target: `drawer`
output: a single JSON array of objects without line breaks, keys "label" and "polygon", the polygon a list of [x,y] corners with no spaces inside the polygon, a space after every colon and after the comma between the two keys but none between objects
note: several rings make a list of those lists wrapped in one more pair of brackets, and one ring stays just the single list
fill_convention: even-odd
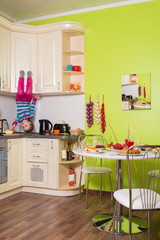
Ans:
[{"label": "drawer", "polygon": [[30,162],[48,162],[48,155],[47,151],[41,150],[36,151],[34,150],[28,150],[27,155],[27,161]]},{"label": "drawer", "polygon": [[47,142],[48,143],[47,139],[45,140],[40,140],[36,139],[32,140],[33,139],[27,139],[27,149],[32,149],[36,150],[37,149],[43,150],[47,150],[47,144],[48,146]]}]

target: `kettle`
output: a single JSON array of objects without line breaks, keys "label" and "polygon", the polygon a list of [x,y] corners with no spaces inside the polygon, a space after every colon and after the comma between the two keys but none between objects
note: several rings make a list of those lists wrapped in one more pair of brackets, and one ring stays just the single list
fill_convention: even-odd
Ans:
[{"label": "kettle", "polygon": [[9,127],[8,123],[6,119],[0,119],[0,135],[3,135]]},{"label": "kettle", "polygon": [[51,132],[51,131],[53,127],[52,123],[48,120],[46,119],[40,119],[39,121],[40,125],[39,130],[39,134],[43,134],[42,135],[46,133]]}]

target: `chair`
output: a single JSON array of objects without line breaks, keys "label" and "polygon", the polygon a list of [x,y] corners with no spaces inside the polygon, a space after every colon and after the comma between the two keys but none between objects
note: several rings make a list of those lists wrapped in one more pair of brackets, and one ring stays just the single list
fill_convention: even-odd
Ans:
[{"label": "chair", "polygon": [[[127,163],[128,189],[120,189],[115,191],[113,195],[117,202],[118,202],[123,206],[129,209],[129,235],[132,240],[132,211],[137,210],[147,211],[148,223],[148,240],[152,239],[151,238],[150,219],[150,212],[156,209],[160,209],[160,194],[158,193],[159,187],[159,182],[160,178],[156,178],[156,181],[150,181],[150,176],[149,178],[148,172],[153,174],[158,172],[160,168],[160,145],[153,146],[153,145],[143,145],[139,146],[131,146],[127,152],[126,159]],[[145,151],[140,153],[144,154],[140,157],[128,153],[129,151],[136,147],[141,149],[145,149]],[[116,233],[115,226],[115,219],[114,217],[113,229],[114,233],[114,238]]]},{"label": "chair", "polygon": [[[108,175],[110,185],[111,195],[111,201],[113,200],[111,176],[109,175],[112,173],[112,169],[105,167],[102,166],[102,159],[96,158],[90,158],[85,157],[85,161],[83,159],[80,176],[79,187],[79,197],[81,200],[81,188],[82,174],[86,174],[87,175],[86,194],[86,210],[88,207],[88,192],[89,186],[90,176],[94,174],[99,174],[100,176],[100,199],[102,196],[102,176],[103,174]],[[104,140],[103,136],[99,135],[80,135],[78,141],[79,146],[77,147],[85,149],[87,147],[94,147],[98,145],[104,145]],[[89,159],[91,160],[89,166],[87,164],[89,161]],[[84,167],[84,162],[85,162],[85,166]],[[100,162],[100,166],[98,165]]]}]

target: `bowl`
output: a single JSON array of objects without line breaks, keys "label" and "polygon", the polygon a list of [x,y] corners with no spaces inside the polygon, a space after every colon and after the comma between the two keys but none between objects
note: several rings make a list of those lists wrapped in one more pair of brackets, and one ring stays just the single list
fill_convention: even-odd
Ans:
[{"label": "bowl", "polygon": [[71,135],[80,135],[85,131],[80,129],[76,129],[74,130],[69,130]]}]

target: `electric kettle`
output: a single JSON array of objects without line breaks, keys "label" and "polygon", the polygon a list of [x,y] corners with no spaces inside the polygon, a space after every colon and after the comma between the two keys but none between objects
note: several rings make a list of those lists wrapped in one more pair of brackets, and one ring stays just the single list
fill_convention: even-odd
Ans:
[{"label": "electric kettle", "polygon": [[3,135],[9,127],[8,123],[6,119],[0,119],[0,135]]},{"label": "electric kettle", "polygon": [[44,134],[48,133],[49,131],[50,133],[53,127],[52,123],[48,120],[46,119],[40,119],[39,122],[40,123],[39,130],[39,134],[43,135]]}]

